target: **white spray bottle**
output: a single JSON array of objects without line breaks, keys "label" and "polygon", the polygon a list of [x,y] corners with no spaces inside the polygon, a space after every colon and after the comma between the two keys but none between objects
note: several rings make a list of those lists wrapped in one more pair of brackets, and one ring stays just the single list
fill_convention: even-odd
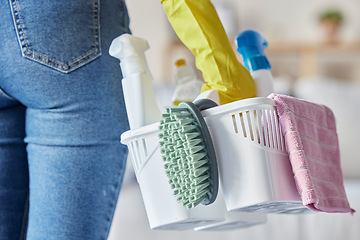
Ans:
[{"label": "white spray bottle", "polygon": [[274,92],[273,81],[273,77],[271,73],[271,66],[264,52],[265,48],[268,46],[268,42],[257,31],[247,30],[240,33],[236,38],[235,42],[237,47],[237,51],[243,56],[244,65],[249,71],[256,83],[257,87],[257,97],[266,97]]},{"label": "white spray bottle", "polygon": [[123,77],[122,81],[123,91],[128,118],[131,130],[159,121],[160,119],[161,113],[158,107],[154,93],[152,83],[152,79],[146,60],[144,52],[149,48],[148,42],[146,40],[127,34],[123,34],[113,40],[109,50],[110,55],[119,59]]}]

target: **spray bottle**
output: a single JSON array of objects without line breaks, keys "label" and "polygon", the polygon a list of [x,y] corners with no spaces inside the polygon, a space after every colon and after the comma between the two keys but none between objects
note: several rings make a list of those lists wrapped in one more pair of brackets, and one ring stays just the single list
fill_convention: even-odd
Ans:
[{"label": "spray bottle", "polygon": [[266,97],[274,92],[273,83],[273,77],[271,73],[271,66],[264,52],[264,51],[268,45],[268,43],[265,38],[261,36],[257,31],[247,30],[240,33],[236,38],[235,43],[237,47],[237,51],[243,56],[244,65],[249,71],[256,83],[257,87],[257,97]]},{"label": "spray bottle", "polygon": [[123,34],[113,40],[109,50],[110,55],[119,59],[123,77],[122,83],[125,102],[130,128],[134,129],[156,122],[160,120],[161,113],[158,107],[155,97],[152,84],[152,78],[146,60],[144,52],[150,48],[146,40],[127,34]]}]

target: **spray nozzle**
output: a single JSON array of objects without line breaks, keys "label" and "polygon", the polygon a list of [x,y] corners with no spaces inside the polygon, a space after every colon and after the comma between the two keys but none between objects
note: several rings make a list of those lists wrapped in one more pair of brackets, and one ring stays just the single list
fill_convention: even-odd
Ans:
[{"label": "spray nozzle", "polygon": [[[145,72],[150,75],[150,72],[147,66],[145,55],[145,51],[149,49],[149,45],[147,41],[141,38],[133,36],[129,34],[123,34],[113,40],[109,49],[109,54],[114,57],[119,59],[122,71],[124,77],[130,74],[134,73]],[[127,61],[123,61],[126,57]]]},{"label": "spray nozzle", "polygon": [[236,38],[235,43],[237,47],[237,51],[242,55],[245,67],[249,70],[253,71],[261,69],[271,69],[270,63],[268,61],[264,52],[264,51],[268,45],[268,43],[264,37],[257,32],[252,30],[247,30],[240,33]]},{"label": "spray nozzle", "polygon": [[141,56],[142,57],[145,51],[149,49],[149,45],[147,41],[141,38],[133,36],[129,34],[123,34],[118,37],[114,39],[109,49],[109,54],[112,56],[117,58],[121,60],[126,57],[137,55]]}]

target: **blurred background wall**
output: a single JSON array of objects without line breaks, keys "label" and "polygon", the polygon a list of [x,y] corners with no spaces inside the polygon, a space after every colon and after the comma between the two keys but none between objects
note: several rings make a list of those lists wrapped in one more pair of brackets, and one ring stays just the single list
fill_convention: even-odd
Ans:
[{"label": "blurred background wall", "polygon": [[[230,41],[233,41],[234,36],[242,30],[250,29],[257,30],[267,38],[269,42],[269,50],[271,57],[277,60],[281,54],[283,60],[291,59],[290,53],[299,53],[298,50],[305,48],[313,48],[315,54],[324,53],[324,49],[321,49],[318,45],[323,43],[325,39],[325,32],[323,27],[319,20],[320,15],[325,11],[331,9],[339,10],[343,16],[343,22],[339,30],[339,45],[331,47],[330,50],[335,51],[337,55],[330,57],[339,60],[343,60],[349,58],[354,60],[353,54],[349,52],[349,48],[356,50],[357,54],[360,47],[357,43],[360,37],[360,17],[357,10],[360,9],[360,1],[356,0],[319,0],[315,1],[309,0],[298,1],[290,0],[254,0],[250,1],[244,0],[213,0],[224,26],[227,31]],[[131,27],[133,34],[148,40],[151,47],[147,54],[151,70],[156,81],[172,81],[169,69],[174,66],[165,64],[174,54],[180,54],[174,48],[169,53],[169,47],[174,46],[177,40],[167,20],[162,7],[158,0],[148,0],[146,1],[136,0],[127,1],[131,22]],[[320,66],[325,60],[320,58]],[[278,69],[274,69],[276,73],[281,74]],[[293,64],[292,69],[296,69],[297,65]],[[358,62],[358,55],[356,55],[357,64]],[[345,77],[349,78],[349,74]]]}]

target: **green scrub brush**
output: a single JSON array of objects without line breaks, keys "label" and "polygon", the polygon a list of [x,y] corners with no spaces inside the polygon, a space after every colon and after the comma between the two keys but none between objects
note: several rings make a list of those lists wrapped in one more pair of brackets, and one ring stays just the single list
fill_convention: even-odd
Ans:
[{"label": "green scrub brush", "polygon": [[159,128],[160,148],[164,163],[165,170],[169,180],[170,185],[178,201],[189,209],[194,207],[201,203],[207,205],[215,201],[218,189],[218,171],[215,152],[209,132],[200,111],[218,105],[212,101],[207,99],[201,99],[194,103],[190,102],[182,102],[176,107],[166,107],[166,114],[162,114]]}]

